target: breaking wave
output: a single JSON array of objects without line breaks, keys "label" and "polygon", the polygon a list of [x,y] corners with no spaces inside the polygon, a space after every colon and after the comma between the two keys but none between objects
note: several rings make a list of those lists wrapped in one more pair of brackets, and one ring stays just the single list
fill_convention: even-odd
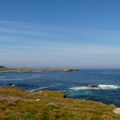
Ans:
[{"label": "breaking wave", "polygon": [[31,92],[35,92],[43,90],[47,90],[48,89],[53,88],[58,85],[49,85],[51,86],[46,86],[40,87],[30,90]]},{"label": "breaking wave", "polygon": [[45,89],[49,88],[47,87],[41,87],[34,89],[30,90],[30,92],[35,92]]},{"label": "breaking wave", "polygon": [[93,90],[103,90],[116,89],[120,89],[120,86],[118,85],[109,85],[101,84],[97,84],[99,85],[94,85],[82,86],[72,87],[69,89],[74,90],[86,90],[84,89]]}]

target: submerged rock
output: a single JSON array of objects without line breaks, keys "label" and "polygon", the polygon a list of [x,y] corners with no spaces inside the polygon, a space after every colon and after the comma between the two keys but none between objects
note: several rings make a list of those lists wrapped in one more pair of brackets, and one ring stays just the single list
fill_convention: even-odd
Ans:
[{"label": "submerged rock", "polygon": [[11,83],[7,84],[7,87],[15,87],[15,85]]},{"label": "submerged rock", "polygon": [[100,86],[96,84],[92,84],[94,85],[88,85],[88,87],[94,88],[98,88]]}]

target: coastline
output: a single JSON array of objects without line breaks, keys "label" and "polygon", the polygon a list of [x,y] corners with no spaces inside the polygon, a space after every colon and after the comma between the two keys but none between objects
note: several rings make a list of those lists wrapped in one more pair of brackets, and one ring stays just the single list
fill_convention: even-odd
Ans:
[{"label": "coastline", "polygon": [[78,69],[67,68],[61,69],[57,69],[53,68],[55,69],[52,68],[40,69],[24,68],[12,68],[2,67],[4,68],[0,68],[0,72],[75,72],[80,70]]},{"label": "coastline", "polygon": [[114,105],[107,105],[100,102],[98,102],[87,100],[72,99],[68,98],[64,98],[64,94],[65,95],[63,92],[55,91],[44,91],[34,92],[30,92],[23,90],[15,88],[0,88],[0,110],[2,110],[1,113],[0,119],[2,120],[5,118],[14,120],[17,119],[28,120],[26,119],[39,120],[37,119],[44,120],[60,120],[58,119],[65,120],[88,120],[92,119],[97,120],[119,120],[120,118],[120,116],[117,114],[113,113],[113,110],[117,107]]}]

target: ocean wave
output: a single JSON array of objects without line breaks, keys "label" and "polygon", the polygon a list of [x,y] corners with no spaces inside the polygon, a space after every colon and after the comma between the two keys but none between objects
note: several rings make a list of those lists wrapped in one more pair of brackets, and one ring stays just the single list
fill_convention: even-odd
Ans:
[{"label": "ocean wave", "polygon": [[45,87],[41,87],[34,89],[30,90],[30,92],[35,92],[45,89],[49,88],[47,86]]},{"label": "ocean wave", "polygon": [[53,88],[55,88],[61,85],[62,84],[55,84],[57,85],[52,85],[40,87],[30,90],[32,92],[36,92],[42,90],[47,90]]},{"label": "ocean wave", "polygon": [[72,87],[69,89],[74,90],[88,90],[86,89],[91,90],[103,90],[116,89],[120,89],[120,86],[118,85],[109,85],[101,84],[97,84],[99,85],[95,85],[81,86]]}]

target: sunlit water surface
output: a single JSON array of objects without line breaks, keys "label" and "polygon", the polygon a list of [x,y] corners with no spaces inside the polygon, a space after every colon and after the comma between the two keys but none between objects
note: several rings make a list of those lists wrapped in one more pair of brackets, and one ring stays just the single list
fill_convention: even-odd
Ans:
[{"label": "sunlit water surface", "polygon": [[0,86],[3,87],[9,84],[12,84],[19,88],[20,88],[34,92],[36,91],[43,90],[58,90],[66,92],[67,96],[67,97],[74,98],[84,99],[91,100],[101,101],[108,104],[114,104],[118,106],[120,106],[120,70],[97,70],[93,69],[95,70],[81,70],[77,72],[49,72],[29,73],[0,73]]}]

